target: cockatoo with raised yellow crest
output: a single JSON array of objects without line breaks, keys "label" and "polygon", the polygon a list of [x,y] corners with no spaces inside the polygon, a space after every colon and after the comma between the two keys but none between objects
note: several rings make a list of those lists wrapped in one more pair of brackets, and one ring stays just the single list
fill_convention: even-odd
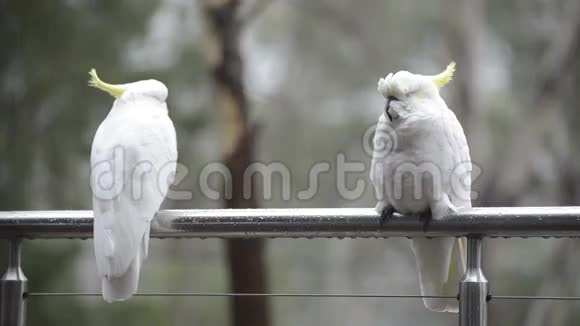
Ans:
[{"label": "cockatoo with raised yellow crest", "polygon": [[[471,207],[471,163],[468,145],[462,127],[439,93],[439,89],[452,79],[455,69],[455,63],[451,62],[443,73],[433,76],[420,75],[404,71],[389,74],[378,81],[378,90],[387,101],[379,119],[374,138],[374,146],[370,177],[378,197],[377,209],[385,220],[393,213],[421,215],[430,214],[433,219],[441,219],[459,210]],[[456,296],[459,280],[465,270],[465,239],[447,238],[415,238],[410,240],[417,267],[422,296]],[[458,301],[454,298],[423,298],[425,306],[433,311],[458,312]]]},{"label": "cockatoo with raised yellow crest", "polygon": [[89,85],[106,92],[115,98],[112,108],[97,130],[93,141],[91,153],[91,187],[93,194],[94,228],[94,247],[98,274],[101,278],[102,296],[107,302],[120,301],[130,298],[137,291],[141,265],[147,255],[151,220],[159,209],[175,176],[177,154],[175,129],[169,117],[166,102],[168,91],[164,84],[156,80],[146,80],[117,85],[108,84],[100,80],[93,68],[90,73]]}]

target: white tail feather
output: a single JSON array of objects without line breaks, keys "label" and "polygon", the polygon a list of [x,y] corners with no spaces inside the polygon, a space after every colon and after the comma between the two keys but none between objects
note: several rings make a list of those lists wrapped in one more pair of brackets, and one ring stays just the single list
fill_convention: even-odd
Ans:
[{"label": "white tail feather", "polygon": [[[413,251],[416,259],[421,289],[421,294],[425,296],[456,296],[458,292],[458,283],[465,270],[464,259],[461,252],[460,239],[446,238],[440,238],[436,239],[415,239],[411,240]],[[458,301],[454,298],[423,298],[424,305],[432,311],[458,313]]]},{"label": "white tail feather", "polygon": [[128,268],[127,272],[119,277],[102,277],[102,295],[105,301],[110,303],[116,301],[124,301],[132,297],[132,295],[136,293],[138,289],[139,279],[142,257],[140,248],[135,258]]}]

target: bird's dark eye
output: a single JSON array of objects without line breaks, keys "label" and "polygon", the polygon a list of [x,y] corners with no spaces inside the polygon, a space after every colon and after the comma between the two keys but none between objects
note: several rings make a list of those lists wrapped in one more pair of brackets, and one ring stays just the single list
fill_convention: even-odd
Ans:
[{"label": "bird's dark eye", "polygon": [[393,96],[388,96],[387,100],[390,102],[391,101],[399,101],[399,99],[397,97]]}]

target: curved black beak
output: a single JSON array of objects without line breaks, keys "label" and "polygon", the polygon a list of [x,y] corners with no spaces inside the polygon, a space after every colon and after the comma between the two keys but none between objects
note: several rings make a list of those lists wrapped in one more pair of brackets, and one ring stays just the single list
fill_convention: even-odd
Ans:
[{"label": "curved black beak", "polygon": [[399,101],[397,100],[399,99],[394,96],[388,96],[387,99],[385,107],[385,112],[387,116],[391,122],[393,121],[392,117],[389,112],[389,110],[390,106],[389,106],[391,101],[396,100],[394,101]]},{"label": "curved black beak", "polygon": [[387,100],[385,107],[385,112],[390,122],[391,121],[392,123],[392,117],[389,112],[389,102],[391,101]]}]

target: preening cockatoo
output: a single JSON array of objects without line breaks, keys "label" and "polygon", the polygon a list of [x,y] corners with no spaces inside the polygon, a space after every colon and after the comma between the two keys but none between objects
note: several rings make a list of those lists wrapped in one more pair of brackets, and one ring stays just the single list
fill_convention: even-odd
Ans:
[{"label": "preening cockatoo", "polygon": [[91,186],[93,194],[94,226],[94,247],[98,273],[102,280],[102,295],[107,302],[120,301],[130,298],[137,291],[141,264],[148,254],[150,223],[165,197],[175,175],[177,155],[175,128],[168,115],[166,101],[168,90],[164,84],[156,80],[145,80],[127,84],[111,85],[100,80],[93,68],[89,73],[91,77],[89,85],[104,91],[115,98],[112,109],[99,127],[93,141],[91,153]]},{"label": "preening cockatoo", "polygon": [[[433,219],[440,219],[458,210],[471,207],[471,163],[468,145],[462,128],[455,115],[440,96],[439,89],[452,79],[456,64],[452,62],[443,73],[433,76],[418,75],[403,70],[380,79],[378,83],[378,91],[386,98],[386,105],[379,119],[374,138],[374,146],[370,177],[379,199],[376,209],[386,218],[395,211],[404,214],[422,214],[430,212]],[[465,239],[447,238],[417,238],[410,240],[412,250],[415,255],[422,296],[456,296],[458,283],[465,270]],[[423,298],[425,306],[433,311],[458,312],[458,303],[457,299],[439,298]]]}]

